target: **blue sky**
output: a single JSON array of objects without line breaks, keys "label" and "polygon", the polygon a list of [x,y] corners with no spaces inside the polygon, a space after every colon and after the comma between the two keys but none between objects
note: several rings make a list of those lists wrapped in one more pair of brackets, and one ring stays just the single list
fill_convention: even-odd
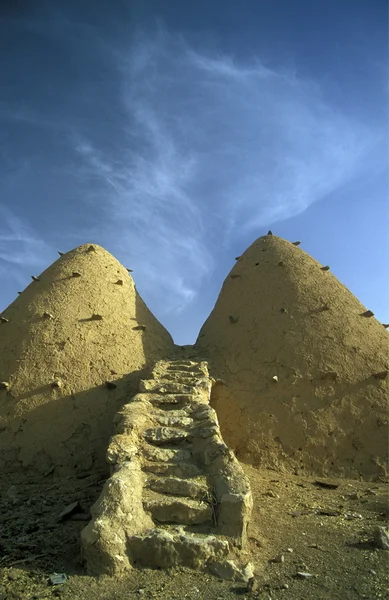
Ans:
[{"label": "blue sky", "polygon": [[41,271],[57,258],[56,250],[66,251],[87,241],[101,244],[134,272],[136,286],[151,310],[180,344],[192,343],[213,306],[223,281],[238,255],[270,227],[277,236],[302,240],[302,248],[332,268],[332,272],[384,322],[389,322],[389,245],[387,105],[388,101],[387,8],[385,0],[313,0],[233,1],[131,0],[4,1],[0,10],[0,238],[0,311],[30,282],[30,275]]}]

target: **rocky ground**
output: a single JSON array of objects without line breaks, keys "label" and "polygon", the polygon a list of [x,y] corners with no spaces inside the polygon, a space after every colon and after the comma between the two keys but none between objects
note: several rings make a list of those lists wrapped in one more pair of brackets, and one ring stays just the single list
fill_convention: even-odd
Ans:
[{"label": "rocky ground", "polygon": [[[183,569],[159,570],[134,570],[122,579],[96,578],[86,576],[80,563],[79,548],[80,532],[87,522],[89,508],[100,492],[107,474],[98,472],[84,479],[50,479],[50,475],[42,481],[15,478],[3,481],[0,487],[0,600],[40,600],[58,597],[70,600],[128,600],[134,598],[183,599],[244,599],[327,600],[386,599],[389,582],[389,551],[379,548],[374,540],[374,531],[388,523],[387,482],[371,483],[352,480],[321,480],[317,483],[315,477],[301,477],[268,470],[259,470],[244,466],[251,481],[255,505],[249,535],[249,544],[244,558],[254,563],[256,574],[253,590],[248,590],[244,584],[221,581],[212,576]],[[60,585],[51,585],[50,576],[55,573],[66,573],[67,581]]]}]

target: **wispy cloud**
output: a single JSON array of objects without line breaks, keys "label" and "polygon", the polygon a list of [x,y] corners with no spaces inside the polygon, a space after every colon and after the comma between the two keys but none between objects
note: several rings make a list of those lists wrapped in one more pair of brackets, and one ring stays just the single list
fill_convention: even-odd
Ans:
[{"label": "wispy cloud", "polygon": [[[87,241],[100,242],[136,272],[137,285],[159,318],[187,309],[212,281],[218,259],[236,243],[247,244],[274,222],[299,214],[369,168],[377,154],[383,134],[339,110],[325,95],[318,81],[312,81],[286,69],[269,68],[258,58],[246,61],[191,45],[184,37],[161,28],[153,33],[139,32],[127,47],[122,37],[115,46],[112,37],[100,36],[99,30],[77,23],[55,11],[48,21],[33,20],[26,30],[44,38],[43,49],[50,38],[69,60],[63,73],[54,60],[42,76],[39,70],[29,73],[38,94],[28,105],[12,97],[12,85],[7,92],[12,99],[0,102],[0,119],[29,141],[25,154],[12,143],[12,131],[7,140],[5,157],[14,168],[12,179],[18,187],[16,194],[29,194],[29,183],[33,180],[36,198],[41,194],[46,212],[53,194],[58,205],[52,207],[52,226],[36,233],[11,213],[3,213],[0,241],[0,257],[3,267],[48,264],[51,255],[50,240],[61,240],[61,248]],[[21,179],[23,161],[33,161]],[[59,215],[63,216],[67,226],[58,228]],[[43,85],[34,82],[41,75]]]},{"label": "wispy cloud", "polygon": [[49,245],[36,234],[26,221],[20,218],[11,210],[0,204],[0,276],[1,280],[0,289],[0,312],[15,298],[17,290],[22,290],[29,283],[31,274],[39,274],[49,263],[53,252]]},{"label": "wispy cloud", "polygon": [[82,159],[84,177],[97,178],[104,184],[106,192],[102,196],[107,218],[107,235],[122,241],[115,243],[121,253],[131,252],[140,273],[142,288],[160,298],[162,289],[166,311],[175,310],[193,300],[200,283],[211,272],[218,252],[234,240],[272,222],[294,216],[343,185],[359,171],[380,140],[377,133],[334,108],[324,98],[317,83],[299,77],[294,73],[266,68],[259,59],[245,65],[227,56],[211,56],[194,49],[181,37],[161,29],[155,36],[139,34],[131,48],[117,59],[121,82],[123,113],[121,117],[122,135],[117,151],[110,155],[104,154],[104,148],[77,134],[73,139],[74,149]]},{"label": "wispy cloud", "polygon": [[11,275],[15,266],[28,267],[32,266],[37,267],[44,266],[46,263],[49,246],[33,232],[31,228],[24,221],[14,214],[11,210],[0,204],[0,218],[2,226],[0,234],[0,261],[3,261],[3,269],[8,271]]}]

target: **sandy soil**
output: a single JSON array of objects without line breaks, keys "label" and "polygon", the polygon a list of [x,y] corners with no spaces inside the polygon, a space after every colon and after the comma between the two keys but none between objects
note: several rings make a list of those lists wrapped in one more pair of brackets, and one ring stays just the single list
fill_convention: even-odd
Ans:
[{"label": "sandy soil", "polygon": [[[210,575],[182,569],[163,571],[145,569],[131,571],[124,579],[93,578],[84,574],[79,558],[79,538],[86,521],[73,519],[88,518],[88,510],[100,491],[107,474],[99,473],[84,479],[69,478],[65,480],[48,477],[38,482],[15,477],[1,486],[0,600],[39,600],[56,597],[72,600],[128,600],[132,598],[187,599],[227,599],[246,598],[302,600],[355,600],[363,598],[370,600],[387,598],[389,552],[376,548],[373,542],[373,530],[378,525],[384,525],[388,518],[387,484],[383,482],[371,483],[352,480],[324,480],[339,486],[335,489],[328,489],[315,484],[316,478],[287,475],[271,470],[259,470],[244,466],[251,481],[255,504],[249,535],[249,543],[244,557],[253,562],[256,569],[256,589],[250,593],[243,584],[221,581]],[[61,521],[57,517],[68,504],[79,501],[80,507],[72,517]],[[68,574],[68,582],[56,587],[49,584],[49,575],[55,572]],[[297,572],[308,572],[313,576],[300,580]]]}]

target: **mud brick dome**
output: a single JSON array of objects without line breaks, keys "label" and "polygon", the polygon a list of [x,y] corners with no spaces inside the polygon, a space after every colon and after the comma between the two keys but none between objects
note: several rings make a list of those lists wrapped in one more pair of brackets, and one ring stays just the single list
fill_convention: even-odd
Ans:
[{"label": "mud brick dome", "polygon": [[96,466],[103,466],[116,412],[137,392],[140,379],[148,376],[157,361],[193,354],[199,360],[207,361],[213,382],[211,405],[217,412],[223,438],[240,460],[260,466],[303,473],[330,474],[371,479],[384,475],[387,467],[388,334],[380,322],[336,278],[326,265],[321,265],[297,245],[269,234],[256,240],[237,261],[225,282],[212,312],[202,328],[194,347],[176,348],[171,337],[144,304],[127,269],[99,245],[86,244],[64,254],[42,274],[35,274],[30,284],[0,316],[0,464],[1,472],[27,470],[58,474],[87,472]]},{"label": "mud brick dome", "polygon": [[256,240],[238,260],[224,283],[215,307],[199,333],[196,348],[208,362],[213,377],[223,380],[214,386],[211,403],[217,412],[224,438],[240,459],[256,465],[305,473],[333,474],[350,477],[375,478],[386,473],[387,465],[388,335],[384,327],[331,272],[327,265],[321,265],[298,246],[273,235],[266,235]]},{"label": "mud brick dome", "polygon": [[55,471],[59,474],[76,471],[80,473],[105,464],[105,455],[115,413],[129,393],[134,392],[145,368],[151,369],[155,361],[171,352],[174,346],[170,335],[152,315],[137,292],[130,273],[116,259],[100,246],[85,244],[67,253],[36,278],[2,314],[4,320],[0,324],[0,381],[4,382],[0,394],[0,470],[36,469],[41,472]]}]

